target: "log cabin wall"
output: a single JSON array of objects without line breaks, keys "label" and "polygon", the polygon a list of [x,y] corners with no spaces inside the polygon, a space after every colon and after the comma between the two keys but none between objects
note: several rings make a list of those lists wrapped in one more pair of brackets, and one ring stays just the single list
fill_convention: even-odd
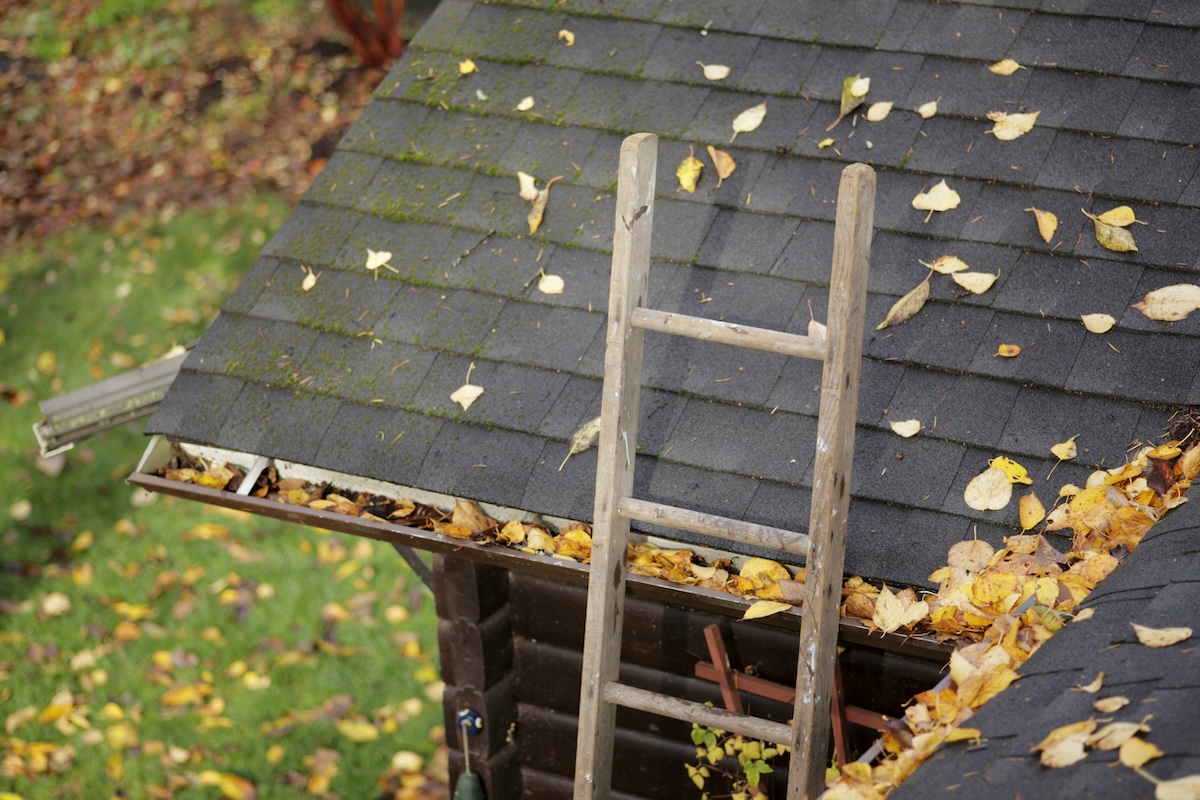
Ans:
[{"label": "log cabin wall", "polygon": [[[586,586],[438,555],[435,570],[442,671],[446,686],[444,705],[452,780],[463,770],[462,744],[454,720],[459,709],[470,708],[484,715],[484,730],[468,739],[472,770],[481,775],[489,800],[559,800],[572,794],[586,594]],[[621,680],[632,685],[722,705],[718,685],[693,677],[696,661],[709,660],[703,630],[711,623],[720,625],[733,667],[788,686],[793,680],[799,639],[794,632],[631,596],[627,598],[622,649]],[[616,800],[678,800],[700,796],[684,769],[696,759],[689,724],[628,709],[619,709],[613,796]],[[938,682],[940,665],[869,647],[847,647],[841,660],[847,702],[894,716],[903,715],[903,702]],[[791,706],[742,693],[747,712],[784,722],[791,716]],[[781,763],[767,778],[770,798],[783,797],[787,766]],[[876,737],[872,731],[861,730],[851,744],[863,749]]]}]

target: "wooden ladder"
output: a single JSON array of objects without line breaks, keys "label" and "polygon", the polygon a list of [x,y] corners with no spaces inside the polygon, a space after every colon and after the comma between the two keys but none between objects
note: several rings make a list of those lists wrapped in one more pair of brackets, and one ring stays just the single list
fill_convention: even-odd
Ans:
[{"label": "wooden ladder", "polygon": [[[854,163],[843,171],[839,188],[826,338],[816,338],[646,309],[658,138],[643,132],[626,138],[620,155],[595,502],[574,793],[575,800],[609,800],[616,707],[624,706],[791,746],[788,799],[815,798],[823,789],[830,730],[829,717],[837,640],[868,267],[874,213],[875,173],[869,166]],[[644,335],[649,330],[824,361],[809,530],[808,535],[642,500],[632,497]],[[667,526],[804,558],[807,568],[793,719],[791,725],[739,714],[618,682],[628,539],[631,520]]]}]

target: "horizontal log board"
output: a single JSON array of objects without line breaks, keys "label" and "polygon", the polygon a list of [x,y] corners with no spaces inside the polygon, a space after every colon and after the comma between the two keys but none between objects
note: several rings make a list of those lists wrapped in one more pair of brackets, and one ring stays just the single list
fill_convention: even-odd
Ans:
[{"label": "horizontal log board", "polygon": [[[685,765],[695,763],[695,748],[691,743],[674,741],[658,736],[634,732],[618,727],[615,739],[613,786],[615,790],[627,792],[645,800],[674,800],[697,797],[699,793],[686,774]],[[521,765],[573,778],[578,721],[576,716],[549,711],[540,706],[521,703],[518,711]],[[548,799],[551,795],[529,795]]]},{"label": "horizontal log board", "polygon": [[[126,480],[131,484],[155,492],[261,515],[302,525],[347,533],[396,545],[406,546],[458,557],[511,570],[513,574],[536,574],[586,586],[588,565],[549,556],[535,555],[504,547],[490,547],[466,544],[428,531],[276,502],[170,480],[146,473],[134,473]],[[752,601],[720,591],[680,585],[657,579],[631,574],[628,579],[630,592],[633,596],[682,605],[727,617],[740,617]],[[838,636],[842,644],[853,643],[886,650],[895,650],[915,658],[924,658],[945,665],[951,649],[926,637],[871,634],[858,620],[842,619]],[[756,626],[799,631],[800,613],[788,612],[757,621]]]}]

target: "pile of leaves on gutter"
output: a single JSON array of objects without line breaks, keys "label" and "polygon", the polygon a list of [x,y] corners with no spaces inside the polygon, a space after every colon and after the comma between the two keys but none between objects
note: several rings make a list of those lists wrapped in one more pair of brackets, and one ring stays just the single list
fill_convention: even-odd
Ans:
[{"label": "pile of leaves on gutter", "polygon": [[[1092,472],[1085,486],[1065,485],[1050,513],[1022,502],[1023,532],[1006,538],[1000,550],[982,540],[963,541],[950,548],[946,565],[929,576],[940,588],[922,598],[910,587],[896,592],[853,575],[844,582],[842,615],[863,621],[871,630],[929,635],[954,644],[948,680],[914,698],[904,714],[883,736],[885,756],[878,764],[854,763],[832,777],[827,798],[879,798],[899,784],[944,743],[980,737],[979,731],[965,725],[976,710],[1018,678],[1016,670],[1046,641],[1066,624],[1087,619],[1090,610],[1077,612],[1078,606],[1139,542],[1163,513],[1187,501],[1185,492],[1200,473],[1200,445],[1190,434],[1184,440],[1143,447],[1121,467]],[[261,473],[251,494],[269,500],[425,530],[479,546],[501,546],[588,563],[591,550],[591,527],[576,522],[556,530],[538,519],[500,521],[488,516],[474,501],[460,498],[450,510],[402,499],[345,491],[295,478],[280,478],[270,469]],[[666,549],[643,541],[629,545],[628,570],[677,583],[722,590],[755,600],[745,616],[752,619],[787,609],[802,598],[804,573],[765,558],[749,558],[736,565],[724,557],[708,563],[691,549]],[[178,458],[158,472],[164,478],[230,491],[237,490],[245,475],[229,464],[185,463]],[[1019,465],[1000,456],[991,465],[1017,484],[1028,481]],[[1042,534],[1070,530],[1074,540],[1068,552],[1059,552]]]}]

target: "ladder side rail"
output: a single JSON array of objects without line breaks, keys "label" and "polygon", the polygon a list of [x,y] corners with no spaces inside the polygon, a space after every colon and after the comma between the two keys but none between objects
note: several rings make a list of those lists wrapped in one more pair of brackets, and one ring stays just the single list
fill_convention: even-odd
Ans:
[{"label": "ladder side rail", "polygon": [[825,342],[818,338],[710,319],[646,308],[640,308],[633,311],[632,324],[638,328],[792,356],[821,360],[825,357]]},{"label": "ladder side rail", "polygon": [[857,163],[842,170],[835,226],[826,351],[820,399],[813,492],[809,529],[812,540],[807,569],[805,612],[802,619],[794,716],[795,734],[788,786],[788,800],[817,797],[824,790],[825,756],[829,745],[830,727],[826,716],[831,706],[847,526],[867,284],[874,213],[876,179],[873,169]]},{"label": "ladder side rail", "polygon": [[630,519],[652,524],[663,524],[676,529],[805,557],[809,555],[810,539],[807,534],[672,506],[630,497],[620,497],[617,507],[620,514]]},{"label": "ladder side rail", "polygon": [[618,679],[629,522],[617,512],[617,499],[631,494],[633,486],[644,334],[629,323],[632,311],[647,301],[657,155],[657,136],[645,133],[628,137],[622,144],[619,164],[601,418],[591,560],[586,617],[574,789],[574,800],[609,800],[616,707],[604,699],[604,686]]}]

